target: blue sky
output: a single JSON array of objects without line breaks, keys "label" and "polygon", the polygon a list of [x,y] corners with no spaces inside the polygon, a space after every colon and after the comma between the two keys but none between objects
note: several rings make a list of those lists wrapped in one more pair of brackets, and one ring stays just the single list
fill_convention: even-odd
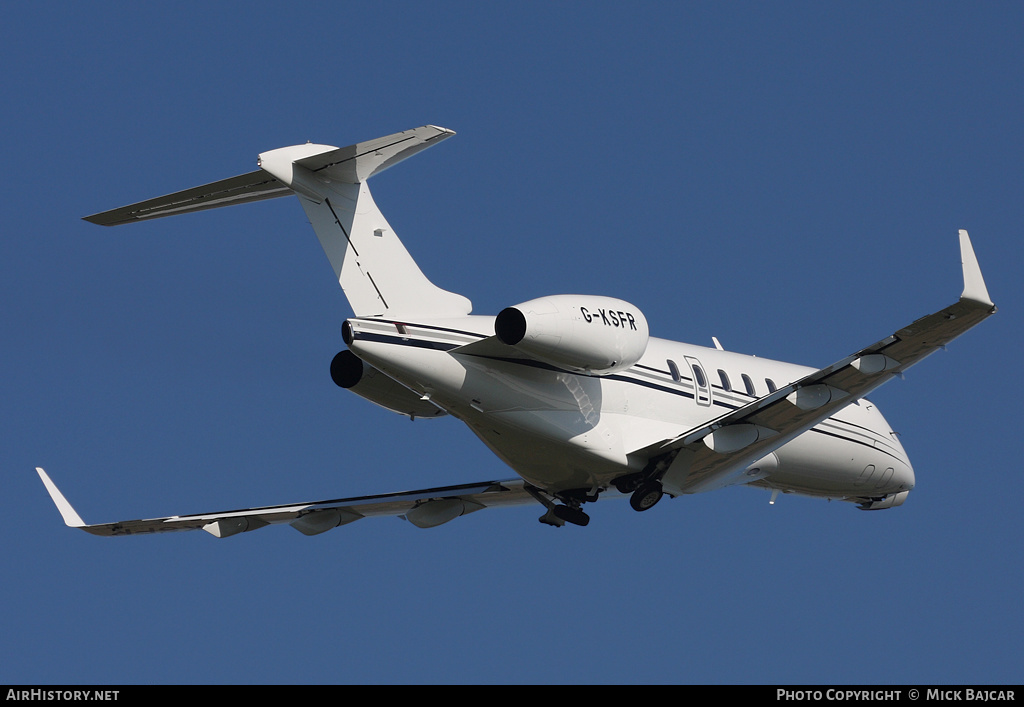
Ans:
[{"label": "blue sky", "polygon": [[[164,11],[131,3],[37,3],[5,9],[0,38],[4,199],[0,265],[2,348],[0,683],[1020,683],[1024,628],[1019,427],[1021,398],[1024,52],[1019,41],[1024,11],[1019,3],[226,3],[182,3]],[[308,140],[340,146],[429,123],[452,128],[458,136],[373,180],[375,199],[432,281],[468,296],[480,314],[550,293],[588,292],[620,297],[641,307],[657,335],[821,367],[955,300],[961,288],[956,229],[968,228],[999,314],[872,396],[901,436],[917,472],[917,486],[903,508],[877,513],[788,495],[769,507],[767,492],[741,488],[671,500],[640,516],[622,501],[597,504],[589,527],[552,529],[532,507],[479,513],[426,532],[394,519],[361,522],[311,539],[282,526],[219,541],[203,533],[103,540],[64,527],[32,468],[43,465],[89,523],[399,490],[512,476],[510,471],[454,420],[408,422],[333,386],[327,373],[348,307],[297,202],[285,199],[114,229],[88,225],[81,216],[252,170],[259,152]]]}]

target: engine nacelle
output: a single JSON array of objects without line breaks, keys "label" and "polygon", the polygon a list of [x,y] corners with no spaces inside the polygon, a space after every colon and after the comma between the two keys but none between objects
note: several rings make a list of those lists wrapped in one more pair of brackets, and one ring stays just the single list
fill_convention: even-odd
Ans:
[{"label": "engine nacelle", "polygon": [[574,372],[603,375],[627,369],[643,356],[649,339],[648,321],[636,306],[611,297],[576,295],[556,295],[537,299],[502,310],[495,320],[495,333],[502,342],[520,350],[534,358]]},{"label": "engine nacelle", "polygon": [[338,353],[331,362],[330,368],[332,380],[340,387],[345,388],[388,410],[412,417],[429,418],[444,416],[446,412],[360,359],[348,349]]}]

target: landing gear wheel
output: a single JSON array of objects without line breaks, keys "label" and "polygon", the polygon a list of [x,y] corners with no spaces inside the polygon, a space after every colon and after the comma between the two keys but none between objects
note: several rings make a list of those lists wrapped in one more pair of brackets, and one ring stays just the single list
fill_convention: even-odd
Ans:
[{"label": "landing gear wheel", "polygon": [[657,482],[650,482],[641,485],[630,497],[630,504],[633,509],[639,512],[645,511],[656,505],[663,495],[663,490],[661,484]]}]

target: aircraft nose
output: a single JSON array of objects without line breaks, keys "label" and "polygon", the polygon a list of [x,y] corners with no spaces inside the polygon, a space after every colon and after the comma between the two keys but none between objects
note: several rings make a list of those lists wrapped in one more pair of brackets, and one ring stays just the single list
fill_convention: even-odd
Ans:
[{"label": "aircraft nose", "polygon": [[898,462],[895,467],[894,481],[899,484],[899,487],[903,490],[910,490],[914,488],[915,484],[915,476],[913,468],[909,462]]}]

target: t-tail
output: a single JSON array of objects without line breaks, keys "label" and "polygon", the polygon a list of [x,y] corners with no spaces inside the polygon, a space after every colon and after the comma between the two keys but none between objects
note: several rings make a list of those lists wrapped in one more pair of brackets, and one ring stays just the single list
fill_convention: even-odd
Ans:
[{"label": "t-tail", "polygon": [[429,125],[342,148],[308,143],[260,153],[257,171],[86,217],[92,223],[110,226],[296,194],[308,217],[356,317],[385,316],[390,318],[455,317],[471,313],[470,299],[437,287],[426,278],[376,205],[365,180],[411,156],[456,134],[451,130]]}]

